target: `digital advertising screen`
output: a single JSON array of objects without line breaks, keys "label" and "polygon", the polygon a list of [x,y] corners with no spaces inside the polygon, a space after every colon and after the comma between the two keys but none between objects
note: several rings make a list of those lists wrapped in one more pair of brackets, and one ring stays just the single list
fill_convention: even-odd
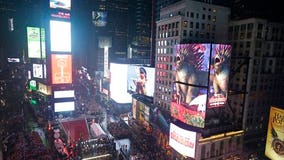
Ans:
[{"label": "digital advertising screen", "polygon": [[130,94],[127,91],[127,75],[128,65],[124,64],[110,63],[110,96],[115,102],[120,103],[130,103],[132,102],[132,98]]},{"label": "digital advertising screen", "polygon": [[56,9],[60,9],[71,10],[71,0],[51,0],[49,1],[50,3],[50,8]]},{"label": "digital advertising screen", "polygon": [[171,147],[181,154],[188,157],[195,158],[196,143],[196,139],[197,135],[196,132],[189,131],[179,127],[172,123],[170,125],[169,144]]},{"label": "digital advertising screen", "polygon": [[40,35],[40,28],[36,27],[27,27],[27,35],[28,51],[28,57],[31,58],[41,58],[41,43],[40,38],[41,40]]},{"label": "digital advertising screen", "polygon": [[51,76],[52,84],[68,84],[72,83],[72,55],[66,54],[51,54]]},{"label": "digital advertising screen", "polygon": [[228,87],[230,68],[230,62],[231,52],[232,48],[231,45],[219,44],[212,44],[211,60],[210,67],[210,81],[208,97],[208,108],[224,107],[227,102]]},{"label": "digital advertising screen", "polygon": [[71,52],[71,24],[70,22],[60,21],[51,20],[50,23],[50,47],[51,51],[56,52]]},{"label": "digital advertising screen", "polygon": [[174,72],[175,76],[175,81],[173,87],[171,107],[171,116],[187,124],[197,127],[204,128],[205,126],[205,119],[210,119],[210,117],[205,118],[207,109],[214,108],[224,107],[227,101],[228,84],[229,74],[229,68],[231,52],[231,46],[223,44],[206,44],[179,44],[174,46],[175,60]]},{"label": "digital advertising screen", "polygon": [[75,93],[74,90],[62,90],[60,91],[54,91],[54,98],[71,98],[75,97]]},{"label": "digital advertising screen", "polygon": [[68,11],[69,12],[65,12],[57,10],[52,10],[50,14],[51,14],[52,19],[58,19],[58,20],[62,19],[69,20],[71,16],[70,12]]},{"label": "digital advertising screen", "polygon": [[18,58],[7,58],[7,61],[10,63],[19,63],[20,61],[20,59]]},{"label": "digital advertising screen", "polygon": [[41,38],[41,57],[42,59],[46,59],[46,42],[45,33],[45,29],[44,28],[40,28],[42,29],[40,30],[41,32],[41,36],[40,34]]},{"label": "digital advertising screen", "polygon": [[51,95],[52,94],[51,90],[51,86],[48,86],[42,83],[38,82],[38,92],[40,92],[46,95]]},{"label": "digital advertising screen", "polygon": [[73,101],[69,102],[58,102],[54,103],[54,112],[59,112],[74,111],[75,109],[75,102]]},{"label": "digital advertising screen", "polygon": [[30,90],[34,90],[35,92],[37,89],[37,84],[35,80],[30,80],[29,85]]},{"label": "digital advertising screen", "polygon": [[269,158],[273,160],[277,160],[284,159],[284,141],[283,143],[284,137],[284,110],[276,107],[271,106],[273,107],[270,108],[269,123],[268,122],[267,136],[265,150],[265,155]]},{"label": "digital advertising screen", "polygon": [[38,78],[42,79],[43,77],[43,65],[41,64],[33,64],[33,76],[34,78]]},{"label": "digital advertising screen", "polygon": [[92,11],[92,20],[95,26],[99,27],[103,27],[106,26],[107,22],[107,12],[97,11]]},{"label": "digital advertising screen", "polygon": [[[190,125],[197,127],[204,128],[205,126],[205,122],[207,94],[207,90],[206,88],[192,87],[194,89],[200,93],[200,94],[190,101],[190,103],[186,105],[180,102],[180,98],[179,100],[175,93],[172,99],[172,100],[170,108],[170,112],[172,117],[179,120],[184,123]],[[178,84],[182,87],[187,87],[187,85],[183,84]]]},{"label": "digital advertising screen", "polygon": [[155,74],[155,68],[140,66],[133,65],[129,65],[128,69],[127,80],[127,90],[136,93],[153,97],[154,93]]}]

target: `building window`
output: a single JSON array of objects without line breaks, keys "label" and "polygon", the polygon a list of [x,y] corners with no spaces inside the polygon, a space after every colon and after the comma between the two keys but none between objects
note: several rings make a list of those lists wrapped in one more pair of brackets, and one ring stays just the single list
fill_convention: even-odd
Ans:
[{"label": "building window", "polygon": [[193,22],[190,22],[190,28],[193,28]]},{"label": "building window", "polygon": [[202,19],[205,20],[205,14],[202,14]]},{"label": "building window", "polygon": [[191,19],[192,18],[194,18],[194,13],[192,11],[190,14]]},{"label": "building window", "polygon": [[196,29],[199,29],[199,24],[200,23],[196,22]]},{"label": "building window", "polygon": [[254,25],[253,23],[249,23],[247,27],[248,30],[252,30]]},{"label": "building window", "polygon": [[199,13],[196,13],[196,19],[200,18],[199,17]]},{"label": "building window", "polygon": [[183,30],[183,36],[186,37],[187,35],[187,30]]}]

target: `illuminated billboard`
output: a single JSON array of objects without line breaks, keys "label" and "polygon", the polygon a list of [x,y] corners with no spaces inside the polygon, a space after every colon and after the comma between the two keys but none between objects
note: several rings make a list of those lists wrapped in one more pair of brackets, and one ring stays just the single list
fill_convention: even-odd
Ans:
[{"label": "illuminated billboard", "polygon": [[231,46],[222,44],[179,44],[174,46],[175,60],[174,72],[175,80],[173,87],[171,107],[171,116],[187,124],[198,127],[203,128],[205,127],[206,111],[207,109],[224,107],[227,101],[228,84],[229,74],[229,68],[231,52]]},{"label": "illuminated billboard", "polygon": [[99,27],[103,27],[106,26],[107,22],[107,12],[97,11],[92,11],[92,20],[95,26]]},{"label": "illuminated billboard", "polygon": [[196,139],[197,135],[196,132],[194,132],[180,128],[172,123],[170,125],[169,144],[171,147],[181,154],[188,157],[195,158],[196,143]]},{"label": "illuminated billboard", "polygon": [[149,96],[153,97],[154,92],[155,74],[155,68],[141,66],[129,65],[127,75],[127,90],[130,91],[140,94]]},{"label": "illuminated billboard", "polygon": [[231,45],[219,44],[212,44],[211,54],[210,73],[210,80],[208,98],[208,108],[222,107],[223,106],[227,103],[228,85],[229,80],[230,62],[231,52],[232,48]]},{"label": "illuminated billboard", "polygon": [[29,82],[29,86],[30,90],[37,90],[37,84],[35,80],[32,80]]},{"label": "illuminated billboard", "polygon": [[46,40],[45,35],[45,29],[43,28],[41,28],[40,33],[41,31],[40,37],[41,35],[41,57],[42,59],[46,59],[46,42],[45,38]]},{"label": "illuminated billboard", "polygon": [[70,22],[60,21],[51,20],[50,23],[50,50],[54,52],[71,52],[71,26]]},{"label": "illuminated billboard", "polygon": [[275,160],[277,160],[284,159],[284,118],[284,110],[279,108],[273,107],[270,108],[269,124],[268,122],[267,136],[265,150],[265,155],[269,158]]},{"label": "illuminated billboard", "polygon": [[33,64],[33,77],[36,78],[43,78],[43,68],[42,64]]},{"label": "illuminated billboard", "polygon": [[38,85],[38,92],[40,92],[46,95],[51,95],[51,86],[48,86],[39,82]]},{"label": "illuminated billboard", "polygon": [[75,109],[75,102],[73,101],[69,102],[58,102],[54,103],[54,112],[59,112],[74,111]]},{"label": "illuminated billboard", "polygon": [[71,98],[75,97],[75,93],[74,90],[63,90],[61,91],[54,91],[54,98]]},{"label": "illuminated billboard", "polygon": [[71,10],[71,0],[50,0],[50,8],[59,9]]},{"label": "illuminated billboard", "polygon": [[52,84],[68,84],[72,83],[72,55],[64,54],[51,54],[51,76]]},{"label": "illuminated billboard", "polygon": [[28,50],[28,57],[31,58],[41,58],[41,49],[40,32],[40,28],[36,27],[27,27],[27,34]]},{"label": "illuminated billboard", "polygon": [[110,63],[110,96],[115,102],[120,103],[130,103],[132,102],[132,98],[130,94],[127,91],[127,73],[128,65],[124,64]]}]

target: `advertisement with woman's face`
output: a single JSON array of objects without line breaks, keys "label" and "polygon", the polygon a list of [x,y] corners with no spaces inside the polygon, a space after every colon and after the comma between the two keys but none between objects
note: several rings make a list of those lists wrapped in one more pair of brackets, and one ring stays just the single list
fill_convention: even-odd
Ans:
[{"label": "advertisement with woman's face", "polygon": [[146,95],[152,97],[154,93],[154,80],[155,70],[154,68],[141,66],[129,65],[128,70],[128,75],[127,90],[137,94]]}]

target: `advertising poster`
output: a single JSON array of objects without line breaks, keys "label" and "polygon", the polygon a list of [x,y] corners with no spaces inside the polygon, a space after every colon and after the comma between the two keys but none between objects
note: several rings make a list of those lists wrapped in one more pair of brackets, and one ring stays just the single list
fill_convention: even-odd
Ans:
[{"label": "advertising poster", "polygon": [[232,51],[231,45],[219,44],[212,44],[211,60],[210,69],[210,86],[208,97],[208,108],[224,107],[227,102],[228,87],[229,77],[230,65],[231,49]]},{"label": "advertising poster", "polygon": [[127,80],[127,90],[135,93],[144,95],[148,96],[153,97],[154,92],[155,74],[155,68],[141,66],[129,65],[128,69]]},{"label": "advertising poster", "polygon": [[36,27],[27,27],[27,34],[28,50],[28,57],[31,58],[41,58],[41,51],[40,32],[40,28]]},{"label": "advertising poster", "polygon": [[51,54],[51,66],[52,74],[51,72],[52,80],[52,84],[68,84],[72,83],[72,55],[62,54]]},{"label": "advertising poster", "polygon": [[42,64],[33,64],[33,77],[36,78],[43,78],[43,68]]},{"label": "advertising poster", "polygon": [[172,98],[171,107],[171,116],[183,122],[194,126],[203,128],[205,124],[205,117],[207,97],[209,82],[209,76],[210,56],[211,44],[180,44],[174,46],[175,60],[175,82],[173,86]]},{"label": "advertising poster", "polygon": [[269,158],[273,160],[277,160],[284,159],[284,110],[275,107],[271,107],[270,110],[269,122],[268,124],[267,135],[265,151],[265,155]]},{"label": "advertising poster", "polygon": [[169,145],[182,155],[187,156],[193,158],[195,158],[196,142],[196,136],[197,138],[196,132],[191,132],[193,131],[186,130],[177,126],[172,123],[171,122],[170,126]]}]

